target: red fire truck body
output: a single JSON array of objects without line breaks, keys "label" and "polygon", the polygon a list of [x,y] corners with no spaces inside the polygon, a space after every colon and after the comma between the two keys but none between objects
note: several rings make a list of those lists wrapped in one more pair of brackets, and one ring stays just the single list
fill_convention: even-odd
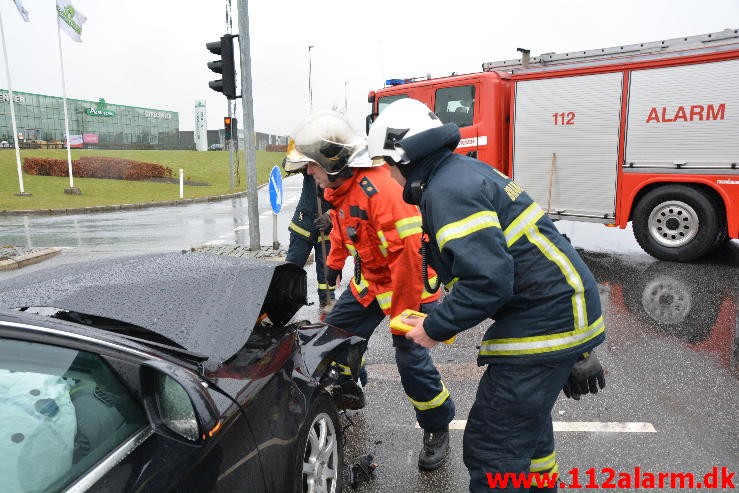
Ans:
[{"label": "red fire truck body", "polygon": [[[462,139],[456,152],[476,157],[515,179],[555,219],[587,221],[625,228],[631,220],[638,243],[650,254],[664,260],[691,261],[706,254],[730,238],[739,238],[739,31],[729,30],[720,33],[571,54],[549,54],[536,58],[483,64],[484,72],[396,84],[369,94],[372,110],[367,126],[390,102],[407,96],[424,102],[445,123],[458,123]],[[681,44],[701,47],[675,50]],[[642,53],[623,53],[637,48]],[[522,65],[511,69],[512,61]]]}]

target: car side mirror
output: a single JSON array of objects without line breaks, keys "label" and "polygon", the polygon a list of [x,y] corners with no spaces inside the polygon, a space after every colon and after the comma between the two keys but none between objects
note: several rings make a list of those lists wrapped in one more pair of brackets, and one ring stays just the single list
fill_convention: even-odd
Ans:
[{"label": "car side mirror", "polygon": [[195,443],[206,440],[214,435],[221,426],[220,414],[216,405],[209,393],[205,384],[195,373],[169,362],[160,360],[150,360],[143,363],[140,370],[141,386],[148,418],[156,432],[180,440],[185,439],[187,443]]}]

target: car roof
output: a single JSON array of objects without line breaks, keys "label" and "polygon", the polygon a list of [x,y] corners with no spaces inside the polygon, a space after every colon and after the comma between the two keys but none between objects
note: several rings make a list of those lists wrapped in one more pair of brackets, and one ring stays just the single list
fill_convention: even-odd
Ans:
[{"label": "car roof", "polygon": [[[33,307],[51,307],[120,321],[145,328],[169,339],[188,351],[207,356],[211,362],[227,360],[245,344],[262,312],[271,309],[270,318],[280,324],[287,322],[305,301],[305,271],[296,265],[192,252],[184,252],[93,261],[37,271],[26,276],[18,276],[0,285],[0,307],[10,308]],[[270,302],[266,302],[271,285],[284,271],[303,280],[298,295],[284,301],[278,298],[286,289],[271,288]]]}]

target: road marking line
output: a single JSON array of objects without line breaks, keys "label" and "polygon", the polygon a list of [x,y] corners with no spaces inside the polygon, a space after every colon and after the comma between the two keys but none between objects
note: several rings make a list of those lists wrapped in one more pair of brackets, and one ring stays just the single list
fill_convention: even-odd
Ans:
[{"label": "road marking line", "polygon": [[656,433],[657,431],[651,423],[645,422],[553,422],[554,431],[570,432],[574,431],[620,433]]},{"label": "road marking line", "polygon": [[[595,432],[618,433],[656,433],[657,431],[651,423],[645,422],[573,422],[553,421],[553,428],[555,432]],[[452,420],[449,424],[449,429],[456,430],[464,430],[466,425],[467,420]],[[415,428],[420,428],[417,422]]]}]

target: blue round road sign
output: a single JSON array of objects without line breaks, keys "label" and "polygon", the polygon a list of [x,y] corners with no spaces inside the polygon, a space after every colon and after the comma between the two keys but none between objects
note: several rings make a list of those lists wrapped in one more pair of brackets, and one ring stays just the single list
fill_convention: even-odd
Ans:
[{"label": "blue round road sign", "polygon": [[283,191],[282,178],[279,166],[274,166],[270,172],[269,183],[269,194],[271,206],[274,213],[278,215],[281,210],[283,198]]}]

